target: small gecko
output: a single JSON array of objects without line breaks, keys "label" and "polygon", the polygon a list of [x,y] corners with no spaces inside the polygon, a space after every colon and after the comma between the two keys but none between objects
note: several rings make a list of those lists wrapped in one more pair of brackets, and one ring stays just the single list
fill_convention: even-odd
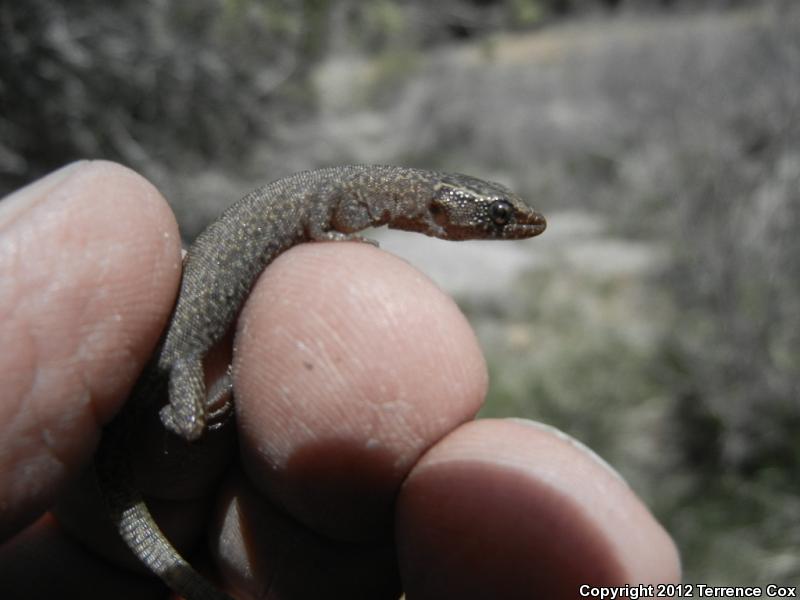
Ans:
[{"label": "small gecko", "polygon": [[[160,419],[167,430],[189,442],[200,440],[220,402],[233,388],[229,375],[207,392],[204,382],[203,359],[212,346],[226,334],[260,273],[280,254],[295,245],[309,241],[364,240],[355,232],[383,225],[449,240],[482,239],[518,239],[536,236],[546,229],[546,219],[505,186],[464,175],[391,166],[353,165],[300,172],[254,190],[232,205],[195,240],[186,255],[178,298],[162,341],[138,380],[123,410],[105,429],[95,460],[95,474],[111,520],[129,549],[172,590],[189,600],[231,600],[192,568],[157,527],[134,481],[129,458],[129,433],[133,413],[153,408],[161,392],[168,390],[168,403],[160,409]],[[215,412],[231,410],[228,402]]]}]

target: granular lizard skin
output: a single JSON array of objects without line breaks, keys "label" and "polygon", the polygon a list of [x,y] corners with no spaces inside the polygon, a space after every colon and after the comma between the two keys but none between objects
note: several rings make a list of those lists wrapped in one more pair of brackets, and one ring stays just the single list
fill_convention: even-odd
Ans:
[{"label": "granular lizard skin", "polygon": [[202,233],[187,251],[179,295],[163,341],[143,372],[121,414],[106,429],[94,463],[98,481],[110,517],[126,544],[148,569],[155,573],[174,591],[189,600],[228,599],[184,560],[156,525],[134,481],[128,455],[129,426],[134,412],[152,409],[159,392],[168,387],[169,403],[161,409],[161,420],[168,430],[188,441],[198,440],[206,429],[208,408],[229,391],[229,378],[223,387],[207,395],[203,375],[203,357],[226,334],[260,273],[279,254],[297,244],[312,241],[361,239],[355,233],[365,228],[385,225],[450,240],[481,239],[518,239],[536,236],[545,230],[546,220],[505,186],[462,175],[391,166],[355,165],[300,172],[256,189],[235,203]]}]

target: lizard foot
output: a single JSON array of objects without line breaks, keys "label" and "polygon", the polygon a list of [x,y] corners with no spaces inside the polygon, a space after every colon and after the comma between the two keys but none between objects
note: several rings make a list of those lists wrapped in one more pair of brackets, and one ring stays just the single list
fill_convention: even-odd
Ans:
[{"label": "lizard foot", "polygon": [[206,421],[209,429],[214,430],[223,426],[234,415],[233,406],[233,384],[232,379],[231,366],[229,365],[225,374],[214,382],[209,391],[206,399],[205,406]]},{"label": "lizard foot", "polygon": [[168,430],[188,441],[196,441],[201,437],[206,427],[206,395],[202,359],[194,357],[189,357],[176,361],[172,366],[169,373],[169,403],[160,410],[160,417],[163,424]]}]

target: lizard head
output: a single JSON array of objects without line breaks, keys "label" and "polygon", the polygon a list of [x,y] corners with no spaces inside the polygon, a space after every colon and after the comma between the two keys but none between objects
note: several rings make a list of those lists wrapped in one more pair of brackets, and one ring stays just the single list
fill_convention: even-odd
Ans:
[{"label": "lizard head", "polygon": [[460,174],[443,174],[433,188],[434,193],[428,204],[426,217],[427,225],[425,233],[449,240],[482,239],[518,239],[536,236],[546,229],[546,220],[542,215],[525,204],[520,197],[503,185]]}]

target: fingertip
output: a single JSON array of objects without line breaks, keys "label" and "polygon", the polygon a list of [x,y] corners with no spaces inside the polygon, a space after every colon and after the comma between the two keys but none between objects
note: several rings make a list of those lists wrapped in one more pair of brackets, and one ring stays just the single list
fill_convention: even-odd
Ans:
[{"label": "fingertip", "polygon": [[46,199],[53,189],[69,178],[77,171],[83,168],[89,162],[85,160],[80,160],[68,164],[25,186],[5,196],[0,203],[0,231],[8,227],[10,223],[30,209],[33,205]]},{"label": "fingertip", "polygon": [[59,378],[82,371],[97,399],[102,421],[118,407],[106,405],[105,396],[112,396],[129,383],[131,372],[110,367],[108,361],[138,358],[142,348],[151,345],[170,309],[180,273],[180,241],[174,216],[161,195],[151,183],[130,169],[108,161],[78,161],[13,194],[11,209],[2,215],[3,238],[0,247],[0,267],[5,283],[0,303],[0,311],[14,316],[4,322],[3,339],[20,351],[5,367],[20,377],[27,373],[57,370]]},{"label": "fingertip", "polygon": [[403,584],[410,596],[449,598],[570,598],[577,597],[580,584],[607,585],[674,583],[680,581],[680,563],[674,543],[624,481],[598,458],[562,434],[516,421],[479,420],[461,427],[428,452],[410,474],[398,498],[396,528]]},{"label": "fingertip", "polygon": [[0,204],[0,339],[0,346],[13,349],[0,357],[0,420],[5,424],[0,435],[0,500],[7,508],[0,526],[17,526],[51,503],[55,490],[87,462],[99,434],[99,428],[117,409],[151,349],[170,310],[180,274],[180,242],[173,214],[154,186],[130,169],[105,161],[81,161],[68,166],[19,191]]},{"label": "fingertip", "polygon": [[280,256],[263,274],[240,316],[234,360],[241,442],[249,474],[265,493],[306,523],[331,535],[358,539],[388,525],[394,496],[404,476],[424,450],[457,425],[474,417],[483,400],[487,379],[485,363],[471,327],[453,302],[423,275],[403,261],[366,244],[322,243],[301,245]]}]

